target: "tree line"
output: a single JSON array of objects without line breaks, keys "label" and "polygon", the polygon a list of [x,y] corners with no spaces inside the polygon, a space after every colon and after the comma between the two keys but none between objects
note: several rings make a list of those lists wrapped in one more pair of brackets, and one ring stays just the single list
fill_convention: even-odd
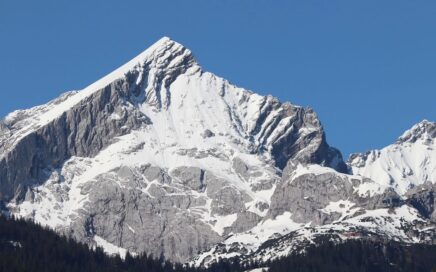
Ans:
[{"label": "tree line", "polygon": [[269,272],[308,272],[315,271],[336,272],[349,271],[358,272],[362,271],[381,272],[404,272],[436,272],[436,245],[407,245],[393,241],[381,242],[362,240],[349,240],[340,244],[334,244],[327,239],[323,240],[316,246],[309,246],[304,254],[293,254],[289,256],[265,263],[251,262],[242,262],[237,258],[219,261],[208,268],[198,268],[185,266],[168,262],[163,257],[155,258],[146,254],[135,256],[127,254],[124,260],[117,256],[107,256],[100,247],[91,248],[87,245],[58,234],[51,230],[24,219],[8,218],[0,215],[0,271],[17,272],[23,271],[28,272],[57,272],[62,271],[69,272],[84,271],[101,272],[221,272],[235,272],[244,271],[260,267],[269,267]]}]

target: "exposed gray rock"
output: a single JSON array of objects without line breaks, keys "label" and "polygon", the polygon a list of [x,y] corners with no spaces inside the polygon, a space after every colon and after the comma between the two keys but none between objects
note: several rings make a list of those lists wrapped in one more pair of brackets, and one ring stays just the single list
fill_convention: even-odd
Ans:
[{"label": "exposed gray rock", "polygon": [[260,216],[252,212],[246,211],[247,212],[238,213],[236,221],[230,227],[226,229],[226,233],[238,233],[246,231],[252,228],[258,224],[262,219]]},{"label": "exposed gray rock", "polygon": [[213,200],[212,201],[211,208],[212,214],[221,215],[226,215],[243,212],[245,209],[244,201],[244,197],[243,193],[231,186],[227,186],[222,188],[210,196]]},{"label": "exposed gray rock", "polygon": [[247,180],[249,177],[249,169],[248,165],[243,162],[239,157],[235,157],[232,162],[233,169],[234,169],[236,173],[243,177],[243,178]]},{"label": "exposed gray rock", "polygon": [[242,159],[238,157],[234,157],[232,161],[232,167],[236,174],[243,178],[245,181],[250,182],[250,186],[254,192],[255,191],[270,190],[277,181],[273,178],[267,179],[261,179],[263,180],[256,179],[256,181],[251,181],[255,178],[261,177],[262,175],[261,169],[254,169],[245,163]]},{"label": "exposed gray rock", "polygon": [[250,184],[250,188],[251,187],[253,191],[259,191],[268,190],[272,188],[273,186],[277,181],[273,180],[261,180],[255,183]]},{"label": "exposed gray rock", "polygon": [[257,202],[255,206],[257,208],[262,212],[268,209],[269,209],[269,204],[265,202]]},{"label": "exposed gray rock", "polygon": [[[121,167],[102,175],[82,186],[82,193],[89,196],[88,202],[73,222],[69,229],[63,231],[79,240],[94,244],[93,237],[97,235],[117,246],[127,249],[132,252],[140,252],[145,251],[156,256],[163,255],[174,261],[185,262],[199,251],[203,251],[222,241],[227,234],[241,232],[251,228],[257,224],[262,218],[258,215],[247,211],[244,204],[252,199],[237,190],[226,180],[216,177],[211,173],[195,167],[180,167],[170,172],[173,179],[181,182],[180,187],[174,187],[177,183],[170,186],[166,183],[154,183],[147,186],[148,180],[143,179],[142,174],[153,166],[145,165],[137,168]],[[219,236],[209,225],[205,224],[197,214],[189,212],[189,210],[204,207],[207,203],[205,196],[199,197],[190,193],[190,190],[197,191],[201,175],[206,187],[206,195],[212,199],[211,210],[213,214],[222,215],[237,214],[237,219],[231,226],[226,228],[224,236]],[[133,189],[144,183],[147,189]],[[166,172],[160,168],[159,172]]]},{"label": "exposed gray rock", "polygon": [[[153,107],[157,110],[167,109],[171,103],[171,95],[168,87],[176,80],[178,76],[184,73],[190,68],[196,66],[196,62],[190,50],[175,42],[168,40],[163,47],[155,51],[151,58],[148,58],[145,63],[138,64],[142,69],[133,69],[126,74],[127,81],[130,83],[130,91],[132,99],[137,102],[146,102],[149,106]],[[153,68],[153,72],[149,71]]]},{"label": "exposed gray rock", "polygon": [[169,184],[171,183],[171,178],[167,173],[167,172],[160,168],[156,166],[153,166],[149,164],[143,166],[142,167],[141,165],[140,170],[149,182],[150,181],[156,180],[160,183]]},{"label": "exposed gray rock", "polygon": [[192,190],[201,191],[204,189],[205,185],[204,174],[205,176],[205,171],[199,168],[195,167],[186,167],[182,166],[184,167],[179,167],[175,169],[171,172],[171,175],[177,178],[177,180],[181,182],[184,186],[186,186]]},{"label": "exposed gray rock", "polygon": [[223,188],[230,185],[228,181],[222,178],[216,176],[212,173],[208,171],[206,171],[204,177],[207,185],[206,192],[209,197],[213,196],[214,195]]},{"label": "exposed gray rock", "polygon": [[398,207],[404,204],[404,202],[400,196],[396,192],[393,188],[388,188],[380,194],[376,194],[372,196],[362,197],[356,194],[352,195],[352,199],[357,205],[366,209],[370,209],[389,208]]},{"label": "exposed gray rock", "polygon": [[[282,115],[291,116],[289,123],[289,128],[284,135],[280,135],[280,137],[272,146],[272,153],[278,167],[282,169],[285,167],[289,159],[306,164],[310,163],[319,164],[334,168],[340,172],[347,172],[347,167],[343,161],[341,153],[336,149],[329,146],[326,141],[324,131],[316,114],[311,108],[306,108],[296,107],[290,104],[284,103],[283,108]],[[273,103],[266,108],[277,106]],[[280,118],[275,118],[275,122],[279,122]],[[308,130],[300,130],[302,128],[306,128]],[[278,124],[270,124],[273,126]]]},{"label": "exposed gray rock", "polygon": [[228,215],[236,213],[242,213],[246,211],[245,204],[246,202],[250,202],[252,199],[246,194],[242,192],[237,189],[228,181],[221,178],[215,177],[211,172],[206,172],[205,177],[206,182],[207,186],[206,192],[208,197],[212,199],[211,207],[211,211],[212,215]]},{"label": "exposed gray rock", "polygon": [[116,111],[122,112],[127,110],[124,106],[129,84],[121,80],[113,83],[82,101],[50,123],[30,133],[22,138],[11,151],[5,153],[0,159],[0,199],[7,201],[15,197],[18,201],[23,197],[20,192],[25,192],[28,186],[42,182],[47,178],[44,169],[59,167],[69,156],[93,156],[109,144],[116,137],[127,133],[143,125],[149,124],[149,119],[139,111],[132,109],[116,121],[107,117]]},{"label": "exposed gray rock", "polygon": [[429,144],[436,138],[436,122],[432,122],[427,120],[424,120],[414,126],[403,135],[397,140],[397,144],[400,144],[405,142],[414,143],[419,139],[423,139],[424,140]]},{"label": "exposed gray rock", "polygon": [[[204,224],[196,215],[188,212],[188,208],[205,206],[206,202],[204,198],[198,198],[188,194],[170,195],[165,191],[165,185],[153,184],[148,191],[149,195],[140,190],[127,188],[134,188],[133,184],[125,184],[124,188],[115,185],[120,182],[135,182],[131,179],[135,171],[125,169],[102,175],[89,184],[89,201],[78,217],[70,227],[70,234],[80,241],[91,241],[94,235],[98,235],[107,241],[117,246],[127,249],[132,252],[146,252],[156,257],[163,255],[174,261],[183,262],[199,251],[204,250],[223,239],[211,229],[209,225]],[[125,180],[127,172],[129,181]]]},{"label": "exposed gray rock", "polygon": [[0,120],[0,153],[2,149],[2,148],[5,143],[7,138],[11,136],[11,132],[6,124]]},{"label": "exposed gray rock", "polygon": [[204,138],[208,138],[213,137],[215,136],[215,132],[214,134],[211,130],[207,129],[202,133],[202,137]]},{"label": "exposed gray rock", "polygon": [[336,175],[329,173],[319,175],[311,174],[303,175],[288,181],[284,180],[276,189],[273,195],[269,211],[269,215],[273,218],[287,211],[291,211],[293,221],[304,223],[311,222],[317,225],[329,223],[339,218],[339,214],[327,214],[320,211],[331,202],[347,199],[353,192],[353,188],[352,184]]},{"label": "exposed gray rock", "polygon": [[435,195],[436,189],[436,184],[427,183],[420,186],[415,187],[407,192],[406,197],[406,202],[418,210],[423,217],[431,220],[436,223],[436,199]]},{"label": "exposed gray rock", "polygon": [[[272,197],[271,206],[269,210],[269,216],[273,218],[287,211],[292,212],[292,219],[297,222],[306,223],[310,222],[315,225],[321,225],[333,222],[342,216],[338,213],[327,213],[321,210],[332,202],[337,202],[341,200],[348,200],[355,204],[354,208],[370,209],[387,208],[399,206],[403,204],[400,196],[392,188],[388,188],[385,192],[371,196],[363,197],[358,195],[355,191],[355,187],[358,181],[347,176],[332,172],[328,173],[317,174],[313,173],[305,174],[292,178],[292,174],[288,173],[283,177],[286,177],[277,187]],[[373,182],[364,178],[363,182]]]}]

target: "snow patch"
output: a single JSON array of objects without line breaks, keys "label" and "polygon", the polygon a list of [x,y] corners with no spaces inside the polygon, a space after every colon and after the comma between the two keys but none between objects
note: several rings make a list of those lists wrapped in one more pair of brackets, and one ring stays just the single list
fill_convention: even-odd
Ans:
[{"label": "snow patch", "polygon": [[123,248],[117,246],[109,242],[97,235],[94,236],[94,241],[95,241],[97,246],[102,248],[107,254],[112,255],[118,255],[123,259],[124,259],[127,253],[127,250]]}]

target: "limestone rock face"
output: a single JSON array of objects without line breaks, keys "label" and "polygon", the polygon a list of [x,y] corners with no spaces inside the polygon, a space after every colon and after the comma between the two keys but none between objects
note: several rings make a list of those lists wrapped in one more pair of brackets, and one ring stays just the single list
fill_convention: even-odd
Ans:
[{"label": "limestone rock face", "polygon": [[416,187],[408,191],[406,195],[407,197],[407,202],[412,206],[416,208],[424,217],[436,222],[436,184],[427,183]]},{"label": "limestone rock face", "polygon": [[331,173],[325,173],[320,175],[310,174],[300,176],[290,181],[282,182],[276,189],[272,198],[271,205],[269,212],[273,218],[284,213],[286,211],[292,211],[292,219],[297,222],[307,223],[308,222],[319,225],[332,222],[340,218],[340,213],[329,214],[321,210],[331,202],[337,202],[349,198],[353,193],[353,184],[338,175]]},{"label": "limestone rock face", "polygon": [[[301,173],[303,166],[300,165],[291,173],[284,174],[285,179],[279,184],[271,198],[271,205],[269,211],[269,217],[274,218],[288,211],[292,211],[292,218],[295,222],[310,223],[313,225],[322,225],[333,222],[345,216],[351,216],[355,213],[366,210],[372,210],[400,206],[404,203],[399,195],[391,188],[386,188],[378,194],[370,195],[363,195],[358,192],[360,186],[370,185],[374,185],[374,181],[364,178],[355,177],[316,167],[312,170],[308,167]],[[290,171],[287,167],[286,171]]]},{"label": "limestone rock face", "polygon": [[[136,180],[134,176],[128,180],[112,173],[103,175],[96,180],[97,184],[92,186],[89,192],[90,200],[79,216],[85,219],[86,224],[81,223],[70,230],[80,240],[84,240],[88,237],[96,234],[115,245],[120,245],[132,252],[141,252],[145,250],[150,254],[157,256],[165,254],[178,261],[183,261],[199,251],[204,250],[222,240],[220,236],[210,228],[208,224],[201,221],[199,216],[188,211],[192,208],[201,207],[207,203],[205,198],[197,198],[188,194],[175,196],[168,192],[167,185],[158,183],[149,185],[148,191],[135,189],[136,182],[143,183],[143,180]],[[122,187],[114,186],[113,181],[123,183]],[[76,228],[81,229],[85,226],[85,232],[76,233]]]},{"label": "limestone rock face", "polygon": [[[147,117],[137,110],[127,108],[122,104],[128,94],[128,86],[121,81],[117,81],[98,91],[78,103],[68,111],[62,113],[46,125],[38,127],[32,132],[23,131],[21,137],[10,150],[5,149],[1,154],[0,161],[0,182],[1,199],[8,200],[14,197],[21,198],[27,187],[39,183],[48,177],[45,168],[59,168],[63,162],[72,156],[94,156],[102,149],[113,142],[116,136],[120,136],[149,123]],[[1,146],[6,147],[11,144],[13,138],[21,132],[18,127],[24,120],[6,119],[6,125],[13,136],[4,140]],[[107,116],[117,115],[119,118],[114,119]]]}]

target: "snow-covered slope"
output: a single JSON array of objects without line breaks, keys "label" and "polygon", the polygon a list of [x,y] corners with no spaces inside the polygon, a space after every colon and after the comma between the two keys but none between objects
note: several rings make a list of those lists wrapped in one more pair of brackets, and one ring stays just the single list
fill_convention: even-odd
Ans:
[{"label": "snow-covered slope", "polygon": [[405,132],[395,143],[380,150],[374,150],[361,154],[354,154],[350,156],[349,163],[351,167],[352,173],[370,178],[383,185],[393,187],[399,194],[403,195],[410,189],[416,186],[426,183],[436,183],[436,123],[424,120]]},{"label": "snow-covered slope", "polygon": [[[304,253],[306,245],[316,244],[319,239],[329,239],[338,243],[345,240],[352,239],[393,240],[409,243],[434,243],[435,225],[430,224],[418,214],[416,210],[408,206],[404,206],[394,209],[378,209],[360,213],[352,217],[319,226],[312,226],[308,224],[298,225],[290,219],[290,214],[285,214],[274,220],[267,220],[251,231],[243,234],[237,234],[228,238],[225,242],[219,244],[208,251],[198,255],[191,263],[199,266],[217,262],[221,258],[237,258],[241,263],[256,261],[260,263],[269,261],[295,253]],[[412,232],[420,233],[420,236],[412,236]]]}]

